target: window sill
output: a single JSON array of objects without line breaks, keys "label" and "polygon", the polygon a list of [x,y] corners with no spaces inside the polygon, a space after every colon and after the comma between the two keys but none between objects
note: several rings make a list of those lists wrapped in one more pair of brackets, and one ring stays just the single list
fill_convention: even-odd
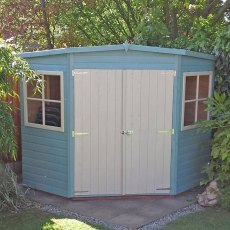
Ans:
[{"label": "window sill", "polygon": [[188,130],[197,129],[198,128],[197,125],[190,125],[188,126],[183,126],[181,129],[181,131],[184,131]]},{"label": "window sill", "polygon": [[25,125],[25,127],[29,127],[42,129],[47,130],[60,132],[64,132],[64,127],[59,127],[51,126],[43,125],[39,124],[31,123],[26,122]]}]

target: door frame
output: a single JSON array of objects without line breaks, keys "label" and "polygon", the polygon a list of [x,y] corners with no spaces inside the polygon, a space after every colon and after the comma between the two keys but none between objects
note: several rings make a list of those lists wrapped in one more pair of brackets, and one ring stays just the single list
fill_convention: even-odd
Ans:
[{"label": "door frame", "polygon": [[[80,69],[75,69],[72,71],[73,79],[73,94],[75,94],[75,83],[76,71],[84,71],[103,70],[122,70],[122,99],[122,114],[124,114],[124,98],[123,94],[124,82],[124,71],[129,70],[136,70],[134,69],[90,69],[86,69],[78,68]],[[122,184],[121,189],[122,187],[122,191],[121,195],[126,195],[125,186],[125,172],[124,168],[125,162],[125,155],[123,149],[123,139],[121,144],[122,146],[122,154],[121,152],[122,159],[122,163],[121,161],[122,167],[122,173],[121,171],[122,179],[121,177]],[[173,154],[172,156],[173,146],[173,141],[174,137],[172,135],[171,140],[171,150],[170,169],[170,184],[172,184],[172,174],[171,176],[172,170],[172,166],[173,158],[172,160]],[[175,79],[173,81],[173,85],[172,89],[173,93],[172,110],[172,127],[174,126],[173,122],[174,118],[174,95]],[[73,189],[74,187],[75,182],[74,178],[75,176],[74,173],[74,169],[75,165],[73,162],[73,169],[71,170],[71,174],[73,174]],[[75,159],[75,150],[76,150],[74,138],[70,138],[73,139],[73,156]],[[175,77],[175,71],[173,70],[157,70],[160,71],[173,71],[173,73],[171,77]],[[73,97],[73,110],[75,110],[75,102],[74,98],[76,97]],[[75,128],[75,118],[74,120],[75,114],[73,117],[73,122]],[[79,197],[79,195],[74,195],[74,191],[73,194],[73,195]],[[154,70],[152,69],[148,69],[149,71]],[[172,190],[172,188],[171,187],[170,194]],[[106,194],[102,196],[107,196]],[[123,125],[123,121],[122,119],[122,123]],[[154,194],[151,195],[155,195],[155,192]],[[121,129],[123,128],[122,126]]]}]

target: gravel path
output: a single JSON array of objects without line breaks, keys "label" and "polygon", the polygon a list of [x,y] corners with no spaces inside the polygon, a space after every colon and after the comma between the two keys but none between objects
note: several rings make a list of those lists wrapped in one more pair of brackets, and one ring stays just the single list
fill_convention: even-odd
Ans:
[{"label": "gravel path", "polygon": [[76,219],[81,221],[83,222],[87,222],[91,224],[98,225],[111,229],[122,230],[128,230],[128,228],[122,226],[110,224],[102,220],[101,220],[91,217],[84,216],[74,212],[66,210],[61,209],[56,207],[52,205],[44,205],[37,203],[34,205],[41,210],[49,213],[61,216],[63,216]]},{"label": "gravel path", "polygon": [[[66,210],[61,209],[56,207],[52,205],[43,205],[35,202],[35,206],[41,210],[50,213],[57,215],[63,216],[76,219],[81,221],[90,223],[95,225],[99,225],[108,228],[118,230],[128,230],[130,229],[122,226],[110,224],[102,220],[91,217],[84,216],[77,213]],[[168,215],[167,215],[140,228],[137,230],[143,230],[160,229],[164,227],[167,224],[173,221],[174,221],[180,217],[188,215],[192,213],[199,212],[205,210],[200,205],[196,204],[193,204],[186,207]]]},{"label": "gravel path", "polygon": [[191,205],[165,216],[155,221],[144,226],[138,229],[140,230],[144,230],[159,229],[163,228],[165,225],[173,221],[174,221],[180,217],[181,217],[197,212],[203,211],[205,209],[198,204],[191,204]]}]

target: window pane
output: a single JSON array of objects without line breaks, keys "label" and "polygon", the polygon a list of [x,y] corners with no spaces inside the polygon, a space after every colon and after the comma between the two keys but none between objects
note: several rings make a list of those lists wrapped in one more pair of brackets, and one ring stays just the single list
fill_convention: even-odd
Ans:
[{"label": "window pane", "polygon": [[201,75],[199,78],[199,96],[197,97],[202,98],[207,98],[209,93],[209,75]]},{"label": "window pane", "polygon": [[196,94],[197,80],[197,76],[187,76],[186,79],[185,94],[185,100],[197,99],[196,98]]},{"label": "window pane", "polygon": [[39,92],[34,93],[36,92],[34,91],[36,86],[36,82],[34,81],[29,80],[31,81],[27,82],[27,97],[36,98],[42,98],[42,94]]},{"label": "window pane", "polygon": [[45,125],[60,127],[61,127],[61,110],[60,103],[46,102],[45,103]]},{"label": "window pane", "polygon": [[28,121],[29,123],[33,123],[42,124],[42,102],[40,101],[30,100],[29,99],[27,103],[28,113]]},{"label": "window pane", "polygon": [[60,88],[60,76],[49,75],[45,75],[44,78],[45,84],[44,82],[45,88],[45,99],[58,100],[60,100],[61,97],[59,96],[61,95]]},{"label": "window pane", "polygon": [[197,121],[207,120],[207,111],[205,111],[207,107],[207,105],[203,103],[205,102],[203,101],[199,101],[198,104],[198,110],[197,117]]},{"label": "window pane", "polygon": [[195,122],[195,112],[196,102],[186,102],[184,106],[185,106],[184,111],[184,126],[193,125]]}]

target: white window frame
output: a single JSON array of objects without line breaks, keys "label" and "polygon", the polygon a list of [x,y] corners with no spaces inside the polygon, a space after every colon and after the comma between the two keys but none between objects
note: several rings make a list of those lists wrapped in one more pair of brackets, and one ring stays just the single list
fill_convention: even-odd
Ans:
[{"label": "white window frame", "polygon": [[[181,130],[187,130],[196,128],[197,126],[196,124],[185,126],[184,125],[184,118],[185,106],[185,102],[190,102],[188,101],[195,102],[196,102],[195,107],[195,124],[197,121],[198,103],[200,101],[207,99],[207,98],[202,98],[198,99],[199,81],[199,77],[202,75],[209,75],[209,89],[208,98],[210,98],[211,97],[212,89],[213,75],[213,71],[200,71],[198,72],[184,72],[183,75],[183,92],[182,103],[182,107],[181,126]],[[186,78],[186,77],[190,77],[188,76],[197,76],[196,89],[196,98],[191,100],[185,100]],[[209,120],[209,111],[207,114],[207,120]]]},{"label": "white window frame", "polygon": [[[38,98],[28,97],[27,94],[27,85],[26,81],[23,82],[24,100],[24,122],[25,126],[36,128],[44,129],[48,130],[64,132],[64,97],[63,78],[63,72],[61,71],[50,71],[38,70],[36,72],[38,75],[42,75],[42,79],[44,79],[44,75],[59,76],[60,76],[60,90],[61,96],[59,102],[60,100],[61,108],[61,127],[58,127],[46,125],[44,124],[45,120],[45,103],[43,102],[54,102],[58,103],[57,100],[45,99],[44,96],[44,87],[42,87],[42,98]],[[43,124],[30,123],[28,120],[28,110],[27,101],[29,100],[40,101],[42,102],[43,118]]]}]

